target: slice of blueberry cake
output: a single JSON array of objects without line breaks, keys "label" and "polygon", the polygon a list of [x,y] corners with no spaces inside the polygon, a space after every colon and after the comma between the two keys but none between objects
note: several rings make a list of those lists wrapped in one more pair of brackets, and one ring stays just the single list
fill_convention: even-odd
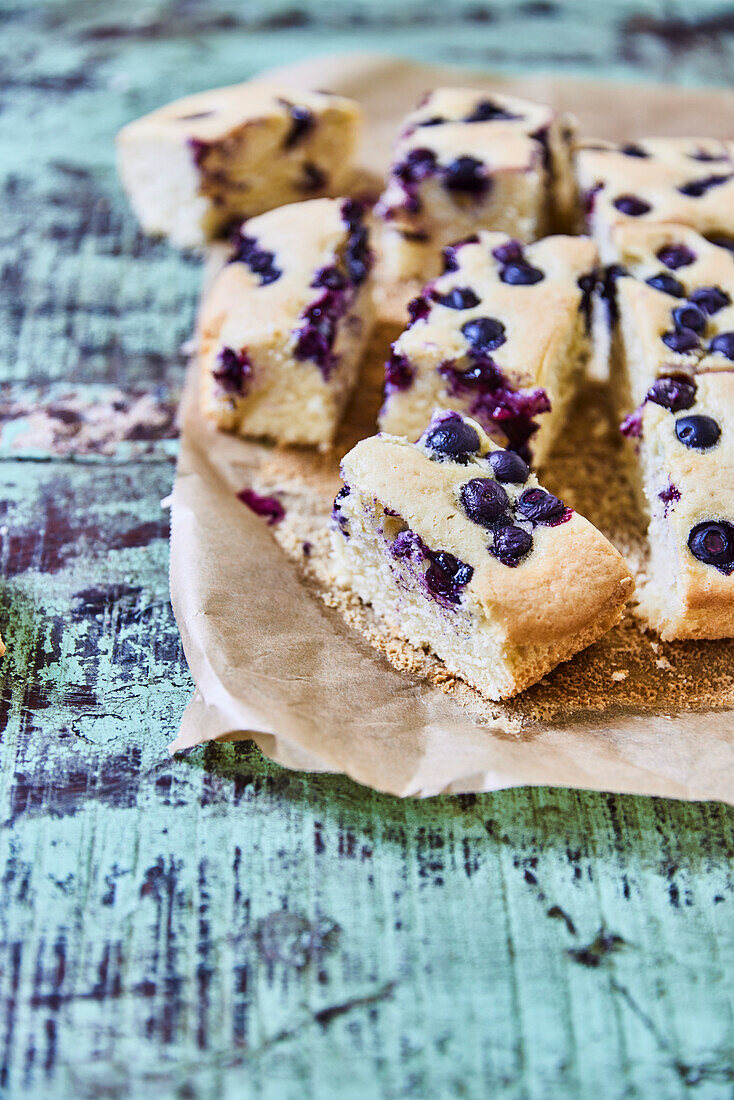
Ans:
[{"label": "slice of blueberry cake", "polygon": [[503,230],[527,242],[536,239],[552,229],[571,229],[574,219],[575,191],[570,152],[573,133],[571,121],[549,108],[512,97],[463,88],[440,88],[429,94],[418,108],[407,117],[396,146],[388,182],[377,209],[384,223],[382,241],[384,278],[389,282],[438,274],[440,248],[480,228]]},{"label": "slice of blueberry cake", "polygon": [[178,100],[127,125],[118,136],[118,160],[121,179],[145,232],[167,236],[179,247],[198,247],[236,222],[284,204],[325,195],[340,195],[349,181],[361,120],[359,105],[348,99],[322,92],[303,92],[256,81],[208,91]]},{"label": "slice of blueberry cake", "polygon": [[652,385],[637,418],[636,447],[640,480],[650,518],[648,533],[650,552],[647,580],[640,593],[640,607],[646,620],[667,640],[678,638],[712,639],[734,636],[734,372],[713,371],[691,379],[659,377]]},{"label": "slice of blueberry cake", "polygon": [[598,141],[581,143],[576,153],[577,178],[588,229],[598,243],[603,263],[613,263],[617,258],[612,235],[613,227],[624,223],[671,222],[690,226],[707,237],[729,240],[734,237],[734,143],[711,139],[677,138],[652,138],[621,145]]},{"label": "slice of blueberry cake", "polygon": [[444,274],[429,284],[409,306],[411,322],[395,343],[386,366],[385,397],[379,423],[382,430],[416,440],[425,428],[435,407],[453,408],[476,419],[495,440],[539,464],[544,460],[559,430],[589,354],[589,298],[595,282],[596,247],[587,237],[554,236],[526,246],[504,234],[481,231],[444,249]]},{"label": "slice of blueberry cake", "polygon": [[590,523],[542,488],[518,454],[494,446],[478,423],[453,411],[439,411],[417,444],[386,434],[360,441],[341,463],[344,484],[335,501],[332,534],[338,581],[368,603],[387,625],[414,646],[428,645],[452,672],[493,700],[512,697],[617,624],[634,585],[623,558]]},{"label": "slice of blueberry cake", "polygon": [[708,371],[734,371],[734,258],[729,251],[710,242],[690,228],[669,224],[615,227],[611,239],[618,260],[612,276],[606,279],[610,311],[616,322],[614,340],[614,379],[623,412],[627,413],[641,405],[652,382],[658,377],[688,377]]},{"label": "slice of blueberry cake", "polygon": [[318,199],[282,207],[245,222],[236,236],[230,261],[216,277],[202,305],[199,328],[203,412],[221,428],[280,442],[329,445],[357,380],[360,359],[372,326],[372,308],[369,279],[372,256],[360,206],[350,200]]}]

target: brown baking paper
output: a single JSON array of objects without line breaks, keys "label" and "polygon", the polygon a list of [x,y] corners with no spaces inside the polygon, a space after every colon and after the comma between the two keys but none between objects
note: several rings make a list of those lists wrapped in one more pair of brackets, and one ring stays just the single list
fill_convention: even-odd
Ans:
[{"label": "brown baking paper", "polygon": [[[603,639],[508,704],[489,704],[455,678],[431,655],[395,642],[359,603],[330,589],[327,524],[330,502],[339,485],[338,460],[356,440],[375,431],[384,356],[400,310],[387,301],[366,361],[359,391],[333,449],[327,453],[259,446],[214,431],[199,415],[192,366],[183,400],[180,460],[172,499],[171,598],[196,688],[171,751],[211,741],[253,738],[266,755],[291,769],[343,772],[364,785],[403,796],[492,790],[519,785],[550,785],[734,802],[734,641],[662,644],[631,616]],[[328,88],[360,99],[367,113],[366,169],[383,173],[398,121],[425,89],[447,80],[514,92],[574,111],[585,134],[616,139],[654,133],[723,135],[731,100],[725,93],[589,83],[557,78],[477,78],[366,55],[314,60],[277,73],[293,86]],[[618,442],[601,385],[592,383],[580,394],[567,432],[542,477],[547,486],[605,530],[644,581],[644,533],[624,480]],[[283,522],[271,528],[241,503],[235,495],[247,486],[278,495],[287,510]]]}]

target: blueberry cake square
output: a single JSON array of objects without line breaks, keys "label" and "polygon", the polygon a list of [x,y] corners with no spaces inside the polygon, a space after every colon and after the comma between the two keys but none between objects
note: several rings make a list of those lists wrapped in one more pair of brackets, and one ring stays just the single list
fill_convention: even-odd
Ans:
[{"label": "blueberry cake square", "polygon": [[387,282],[437,275],[441,248],[481,227],[503,231],[528,242],[554,229],[571,229],[574,221],[575,189],[571,161],[572,121],[549,108],[512,97],[462,88],[440,88],[430,93],[418,108],[407,117],[396,146],[386,188],[376,209],[384,224],[382,237],[383,275]]},{"label": "blueberry cake square", "polygon": [[312,198],[343,193],[349,180],[361,122],[361,109],[350,99],[322,92],[302,92],[257,81],[208,91],[175,101],[125,126],[117,138],[120,177],[144,231],[167,236],[180,247],[199,247],[235,223],[281,205]]},{"label": "blueberry cake square", "polygon": [[650,550],[647,580],[640,593],[640,606],[646,620],[667,640],[679,638],[714,639],[734,636],[734,372],[713,371],[687,379],[662,377],[653,382],[637,418],[636,445],[639,476],[649,517],[648,537]]},{"label": "blueberry cake square", "polygon": [[634,584],[624,560],[598,530],[542,487],[518,454],[494,446],[478,423],[451,410],[438,411],[417,444],[385,433],[359,442],[342,461],[343,486],[335,499],[332,532],[337,580],[368,604],[395,633],[415,646],[429,646],[450,671],[493,700],[508,698],[541,678],[553,667],[591,643],[619,621]]},{"label": "blueberry cake square", "polygon": [[616,227],[611,238],[618,260],[605,279],[611,315],[616,319],[614,342],[614,381],[625,413],[641,405],[652,382],[659,377],[694,375],[711,371],[734,371],[734,258],[728,250],[713,244],[692,229],[670,224]]},{"label": "blueberry cake square", "polygon": [[576,153],[576,173],[588,230],[597,242],[603,263],[612,263],[617,259],[611,233],[614,226],[624,224],[640,225],[649,222],[671,222],[690,226],[706,236],[734,245],[734,143],[715,139],[673,138],[649,138],[637,142],[620,144],[598,141],[581,142]]},{"label": "blueberry cake square", "polygon": [[595,282],[596,248],[587,237],[554,236],[526,246],[504,234],[481,231],[444,249],[444,273],[409,304],[410,322],[394,345],[386,367],[385,398],[379,421],[380,429],[415,441],[423,432],[435,407],[452,408],[473,417],[494,440],[541,464],[561,426],[590,352],[589,300]]},{"label": "blueberry cake square", "polygon": [[287,205],[246,221],[235,236],[230,260],[216,277],[202,305],[199,326],[199,348],[203,412],[220,427],[243,435],[286,443],[329,445],[357,380],[360,359],[371,329],[373,315],[369,281],[372,256],[360,206],[349,199],[323,199]]}]

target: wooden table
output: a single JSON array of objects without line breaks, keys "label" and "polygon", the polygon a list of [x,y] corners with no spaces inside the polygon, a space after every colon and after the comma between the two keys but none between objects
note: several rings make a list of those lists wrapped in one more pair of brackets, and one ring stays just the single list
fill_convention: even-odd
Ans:
[{"label": "wooden table", "polygon": [[734,75],[734,19],[726,4],[536,0],[484,4],[453,0],[258,0],[35,3],[5,0],[0,9],[2,76],[0,147],[4,194],[0,226],[2,409],[2,629],[10,649],[4,661],[0,953],[0,1093],[41,1098],[426,1098],[731,1098],[734,1093],[732,862],[734,814],[723,807],[541,789],[407,803],[373,794],[342,778],[294,775],[266,762],[252,746],[212,746],[171,761],[165,752],[191,688],[167,595],[167,515],[159,503],[170,491],[176,447],[174,417],[199,276],[199,263],[140,235],[115,180],[111,138],[120,124],[176,95],[244,78],[258,68],[329,49],[380,48],[449,63],[723,83]]}]

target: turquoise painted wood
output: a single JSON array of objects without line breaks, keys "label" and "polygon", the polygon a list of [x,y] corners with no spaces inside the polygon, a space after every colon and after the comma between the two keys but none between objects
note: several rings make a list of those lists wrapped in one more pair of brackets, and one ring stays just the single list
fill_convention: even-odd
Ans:
[{"label": "turquoise painted wood", "polygon": [[167,516],[159,504],[170,488],[176,447],[174,416],[199,275],[197,262],[140,236],[114,179],[111,141],[119,124],[175,95],[244,78],[260,67],[326,50],[381,48],[435,61],[701,83],[733,80],[734,24],[726,3],[529,0],[525,3],[409,0],[148,0],[3,1],[0,5],[0,166],[4,196],[0,224],[0,563],[3,573],[0,627],[10,646],[0,669],[3,760],[0,785],[0,1093],[12,1097],[318,1100],[449,1097],[555,1100],[730,1099],[734,1094],[733,812],[723,807],[540,789],[412,803],[372,794],[339,777],[294,775],[266,762],[252,746],[211,746],[172,762],[165,752],[191,688],[167,595]]}]

